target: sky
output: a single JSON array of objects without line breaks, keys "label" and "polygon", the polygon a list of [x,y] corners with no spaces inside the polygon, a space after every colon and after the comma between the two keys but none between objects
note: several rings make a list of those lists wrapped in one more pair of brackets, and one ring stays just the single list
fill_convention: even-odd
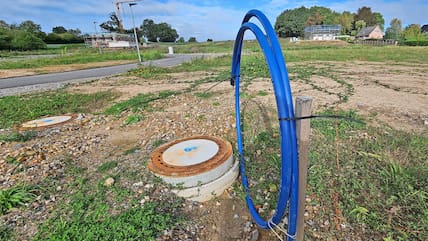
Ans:
[{"label": "sky", "polygon": [[[313,0],[294,1],[289,0],[165,0],[135,0],[138,4],[133,7],[136,25],[140,26],[144,19],[152,19],[156,23],[167,22],[186,40],[194,36],[198,41],[203,42],[209,38],[215,40],[233,40],[240,26],[242,19],[246,12],[252,9],[258,9],[265,13],[274,26],[277,16],[287,9],[292,9],[302,6],[309,7],[317,5],[330,8],[340,13],[344,11],[357,12],[358,8],[365,6],[371,7],[373,12],[379,12],[384,16],[386,28],[394,17],[401,19],[404,27],[410,24],[428,24],[428,0],[327,0],[323,1]],[[5,20],[8,24],[15,23],[19,24],[27,19],[41,25],[43,31],[49,33],[56,26],[62,26],[68,29],[79,29],[84,33],[92,33],[101,31],[98,25],[109,19],[109,14],[115,10],[113,0],[2,0],[2,8],[0,12],[0,20]],[[127,3],[122,3],[121,12],[125,28],[132,28],[132,20],[130,8]]]}]

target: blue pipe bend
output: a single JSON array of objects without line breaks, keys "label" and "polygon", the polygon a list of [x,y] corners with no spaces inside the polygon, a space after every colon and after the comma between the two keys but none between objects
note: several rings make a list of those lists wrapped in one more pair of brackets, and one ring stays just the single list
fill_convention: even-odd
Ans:
[{"label": "blue pipe bend", "polygon": [[[251,198],[249,192],[248,182],[245,170],[244,150],[242,141],[240,107],[240,93],[239,89],[240,77],[240,67],[241,55],[244,33],[248,30],[254,33],[263,52],[272,78],[278,112],[278,118],[281,120],[294,117],[293,103],[290,84],[286,67],[278,39],[270,23],[265,15],[261,12],[257,10],[251,10],[246,14],[236,37],[232,61],[231,79],[233,84],[235,84],[235,95],[236,125],[238,148],[240,159],[240,168],[242,183],[246,193],[246,202],[252,216],[256,223],[263,229],[270,229],[274,225],[278,224],[283,218],[288,206],[288,231],[287,240],[292,240],[296,232],[298,201],[298,155],[295,121],[279,121],[281,152],[281,175],[278,201],[276,210],[270,220],[265,220],[259,215]],[[254,16],[260,21],[267,35],[256,25],[248,21]]]}]

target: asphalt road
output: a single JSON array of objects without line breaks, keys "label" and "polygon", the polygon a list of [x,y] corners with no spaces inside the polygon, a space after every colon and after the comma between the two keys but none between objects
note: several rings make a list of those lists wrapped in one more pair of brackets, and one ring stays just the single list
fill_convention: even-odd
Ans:
[{"label": "asphalt road", "polygon": [[[6,90],[5,89],[52,83],[69,82],[75,80],[89,80],[122,73],[137,67],[137,64],[124,64],[126,65],[121,65],[89,69],[72,71],[58,73],[54,73],[20,77],[4,78],[0,78],[0,89]],[[170,67],[178,65],[182,63],[191,61],[192,59],[213,56],[212,54],[175,54],[173,55],[169,55],[165,58],[156,60],[148,61],[141,63],[145,66],[149,66]]]}]

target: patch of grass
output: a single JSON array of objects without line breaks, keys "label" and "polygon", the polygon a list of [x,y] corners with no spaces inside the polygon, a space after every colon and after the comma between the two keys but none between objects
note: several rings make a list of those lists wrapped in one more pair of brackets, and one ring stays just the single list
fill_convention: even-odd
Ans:
[{"label": "patch of grass", "polygon": [[35,137],[35,132],[33,131],[26,131],[22,132],[13,132],[6,134],[0,134],[0,141],[9,142],[25,142]]},{"label": "patch of grass", "polygon": [[261,90],[257,92],[257,95],[260,96],[266,96],[269,94],[265,91]]},{"label": "patch of grass", "polygon": [[138,112],[143,111],[148,107],[149,103],[150,103],[157,100],[166,98],[173,95],[175,95],[179,92],[171,91],[162,91],[158,93],[156,93],[140,94],[125,101],[118,103],[115,104],[104,111],[105,114],[118,116],[122,114],[123,112],[128,111],[135,113]]},{"label": "patch of grass", "polygon": [[291,48],[287,47],[283,48],[285,57],[288,62],[317,61],[360,61],[389,62],[401,62],[424,63],[424,62],[428,53],[428,47],[420,47],[416,49],[411,47],[403,46],[398,47],[394,46],[375,47],[371,46],[349,45],[350,46],[331,47]]},{"label": "patch of grass", "polygon": [[118,166],[118,162],[114,160],[113,161],[109,161],[104,163],[97,167],[97,171],[103,173],[115,168],[116,167]]},{"label": "patch of grass", "polygon": [[[168,210],[179,207],[180,203],[166,205],[162,203],[147,202],[142,206],[132,206],[128,208],[112,207],[107,200],[114,194],[114,200],[119,202],[125,198],[132,197],[133,192],[119,188],[115,191],[114,187],[106,187],[99,185],[95,188],[84,178],[78,177],[75,182],[76,191],[70,197],[70,202],[62,204],[62,208],[52,215],[52,217],[39,227],[39,231],[33,240],[154,240],[162,231],[175,225],[179,218],[174,216]],[[115,209],[115,214],[110,213]]]},{"label": "patch of grass", "polygon": [[34,195],[35,190],[33,187],[27,186],[15,186],[8,189],[2,190],[0,190],[0,215],[2,215],[6,213],[9,209],[22,206],[32,201],[36,196],[35,193]]},{"label": "patch of grass", "polygon": [[14,230],[11,228],[3,224],[0,224],[0,240],[6,241],[11,240],[13,240],[14,236]]},{"label": "patch of grass", "polygon": [[[81,64],[97,62],[111,61],[120,60],[137,60],[136,56],[135,51],[131,50],[125,50],[105,51],[99,54],[98,49],[78,49],[69,54],[65,55],[59,55],[56,57],[51,57],[32,59],[28,59],[5,61],[0,61],[0,69],[8,69],[31,68],[35,68],[54,65]],[[151,50],[142,52],[142,59],[147,60],[159,59],[163,57],[161,52],[157,50]]]},{"label": "patch of grass", "polygon": [[165,68],[153,66],[142,66],[138,68],[128,71],[128,75],[132,75],[137,76],[148,79],[157,79],[164,78],[166,74],[170,73],[172,71],[168,68]]},{"label": "patch of grass", "polygon": [[124,124],[127,125],[129,125],[134,124],[139,122],[144,119],[143,118],[141,115],[136,114],[132,114],[128,116],[127,116],[125,120],[124,119]]},{"label": "patch of grass", "polygon": [[123,155],[126,155],[135,153],[141,148],[137,147],[133,147],[123,152]]},{"label": "patch of grass", "polygon": [[116,95],[110,92],[100,92],[92,94],[73,94],[62,92],[57,92],[53,93],[44,93],[20,96],[8,96],[0,98],[0,124],[0,128],[7,128],[17,124],[44,116],[53,115],[58,115],[68,113],[89,112],[93,110],[96,110],[104,106],[116,97]]},{"label": "patch of grass", "polygon": [[157,139],[159,140],[155,140],[152,145],[154,149],[155,148],[156,148],[166,143],[167,143],[167,141],[163,139]]},{"label": "patch of grass", "polygon": [[[352,227],[354,232],[361,236],[379,240],[388,237],[398,240],[424,240],[428,231],[428,160],[425,155],[428,151],[428,137],[394,130],[387,127],[373,127],[365,125],[355,111],[333,111],[329,109],[317,114],[322,115],[337,115],[346,116],[357,121],[342,119],[311,119],[312,134],[310,146],[307,195],[312,199],[308,205],[319,208],[314,214],[314,226],[325,226],[315,234],[309,230],[306,235],[310,240],[323,240],[333,236],[337,238],[350,237],[347,229],[343,230],[331,228],[345,224]],[[260,111],[253,115],[247,110],[242,126],[247,178],[249,182],[251,198],[263,216],[269,217],[271,209],[276,206],[280,167],[279,148],[279,135],[276,129],[265,129],[265,122],[258,122],[256,117],[260,115]],[[243,189],[235,188],[239,196],[243,196]],[[330,226],[325,228],[326,219]]]},{"label": "patch of grass", "polygon": [[[315,119],[311,121],[314,135],[311,142],[311,151],[309,155],[310,165],[308,175],[308,185],[309,195],[314,195],[316,202],[321,203],[326,212],[321,219],[329,219],[331,224],[344,221],[337,221],[342,218],[365,236],[379,240],[385,237],[392,237],[396,240],[422,240],[428,232],[428,220],[426,215],[428,211],[428,195],[427,180],[428,172],[426,155],[428,143],[428,138],[426,137],[385,128],[376,128],[363,125],[357,122],[346,121],[342,120],[338,121],[322,119]],[[333,216],[338,208],[344,217],[338,217]],[[354,117],[356,112],[343,113]],[[322,114],[331,113],[330,109]]]},{"label": "patch of grass", "polygon": [[200,98],[207,99],[213,96],[213,93],[211,92],[197,92],[199,93],[194,93],[194,95]]}]

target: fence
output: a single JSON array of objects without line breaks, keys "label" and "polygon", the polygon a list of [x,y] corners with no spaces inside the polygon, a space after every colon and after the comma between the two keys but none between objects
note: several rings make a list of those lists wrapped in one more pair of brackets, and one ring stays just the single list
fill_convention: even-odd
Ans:
[{"label": "fence", "polygon": [[397,40],[393,40],[389,39],[390,40],[354,40],[354,43],[357,44],[367,45],[376,46],[394,45],[398,45],[398,41]]}]

